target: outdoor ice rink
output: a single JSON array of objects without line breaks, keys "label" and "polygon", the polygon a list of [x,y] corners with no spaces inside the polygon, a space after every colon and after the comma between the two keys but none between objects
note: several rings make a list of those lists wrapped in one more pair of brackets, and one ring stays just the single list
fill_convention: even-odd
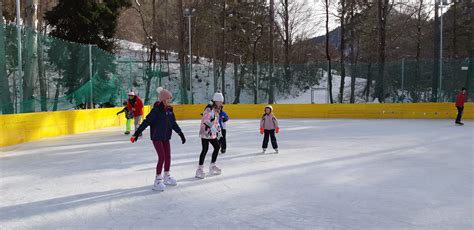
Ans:
[{"label": "outdoor ice rink", "polygon": [[[172,172],[179,184],[162,192],[151,191],[157,156],[146,131],[138,143],[131,144],[120,127],[33,142],[0,149],[1,186],[0,191],[0,229],[276,229],[474,229],[474,122],[466,121],[463,127],[455,126],[452,120],[368,120],[294,119],[280,120],[281,132],[277,137],[280,145],[280,154],[260,154],[262,137],[259,133],[259,120],[229,120],[228,125],[228,153],[219,156],[218,165],[223,171],[222,175],[199,180],[194,177],[201,145],[198,135],[199,120],[178,121],[188,140],[184,146],[177,135],[172,136]],[[210,160],[210,152],[206,160],[206,171]]]}]

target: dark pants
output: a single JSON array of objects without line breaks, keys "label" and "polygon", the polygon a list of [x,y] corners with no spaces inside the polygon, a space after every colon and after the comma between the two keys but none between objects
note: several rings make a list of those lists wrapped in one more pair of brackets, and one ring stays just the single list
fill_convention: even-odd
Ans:
[{"label": "dark pants", "polygon": [[222,150],[226,150],[227,145],[226,142],[226,129],[222,129],[221,132],[222,130],[222,136],[220,140],[219,141],[220,145]]},{"label": "dark pants", "polygon": [[273,149],[278,149],[278,146],[277,141],[275,135],[275,131],[274,129],[272,130],[264,130],[264,139],[262,144],[262,148],[265,149],[268,147],[269,137],[270,137]]},{"label": "dark pants", "polygon": [[462,106],[457,106],[458,114],[456,120],[457,123],[461,122],[462,117],[463,113],[463,111],[464,107]]},{"label": "dark pants", "polygon": [[199,164],[199,165],[203,165],[205,160],[206,155],[208,151],[209,146],[209,142],[213,147],[214,149],[213,151],[211,163],[215,163],[216,162],[219,150],[220,149],[219,142],[217,139],[201,139],[202,143],[202,151],[200,155]]},{"label": "dark pants", "polygon": [[161,175],[164,164],[164,171],[169,173],[170,169],[171,162],[170,151],[170,143],[167,139],[167,141],[152,141],[158,156],[158,160],[156,168],[156,175]]}]

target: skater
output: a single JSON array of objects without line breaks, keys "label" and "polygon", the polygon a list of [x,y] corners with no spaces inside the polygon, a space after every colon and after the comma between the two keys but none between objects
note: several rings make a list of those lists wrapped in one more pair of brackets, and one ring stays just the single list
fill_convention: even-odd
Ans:
[{"label": "skater", "polygon": [[127,135],[129,135],[131,130],[131,123],[133,119],[133,113],[129,110],[128,110],[127,106],[128,102],[126,101],[124,101],[123,104],[124,108],[116,114],[118,115],[122,113],[125,113],[126,123],[126,130],[124,134]]},{"label": "skater", "polygon": [[264,139],[262,145],[263,153],[265,153],[268,146],[269,137],[270,137],[272,146],[275,151],[275,153],[278,153],[278,146],[277,141],[275,135],[275,133],[279,134],[279,126],[277,118],[274,116],[273,111],[273,106],[269,105],[265,107],[265,112],[260,123],[260,132],[263,136],[264,133]]},{"label": "skater", "polygon": [[227,145],[226,140],[226,123],[229,119],[229,117],[225,111],[223,110],[224,106],[222,106],[219,115],[219,123],[221,128],[222,134],[222,136],[220,140],[221,152],[222,154],[226,153],[226,149]]},{"label": "skater", "polygon": [[132,111],[134,120],[134,126],[136,132],[138,128],[142,119],[143,113],[143,102],[133,91],[128,93],[129,99],[127,104],[127,108],[131,111]]},{"label": "skater", "polygon": [[198,168],[195,175],[196,178],[204,179],[206,175],[204,171],[204,163],[207,152],[208,152],[209,144],[213,145],[213,151],[211,163],[209,167],[209,175],[218,175],[222,173],[221,169],[216,166],[216,162],[219,152],[220,145],[219,144],[219,140],[221,137],[221,132],[219,124],[219,113],[221,108],[224,101],[223,95],[219,92],[216,92],[213,97],[210,104],[207,105],[203,113],[201,123],[199,135],[201,136],[202,150],[200,155]]},{"label": "skater", "polygon": [[[176,121],[173,109],[170,105],[172,97],[171,93],[167,90],[159,87],[157,91],[159,92],[159,100],[154,104],[153,108],[130,139],[132,143],[136,142],[146,128],[150,125],[150,136],[158,156],[158,160],[156,168],[156,175],[153,190],[163,191],[166,187],[168,185],[172,186],[177,185],[177,181],[170,174],[171,156],[170,141],[173,129],[180,137],[183,145],[187,141],[184,135]],[[162,174],[163,166],[164,164],[164,177]]]},{"label": "skater", "polygon": [[465,124],[461,122],[462,117],[464,108],[464,104],[467,98],[466,96],[467,90],[467,89],[463,87],[461,91],[458,94],[456,100],[456,104],[455,104],[458,111],[457,117],[455,123],[455,124],[459,125],[463,125]]}]

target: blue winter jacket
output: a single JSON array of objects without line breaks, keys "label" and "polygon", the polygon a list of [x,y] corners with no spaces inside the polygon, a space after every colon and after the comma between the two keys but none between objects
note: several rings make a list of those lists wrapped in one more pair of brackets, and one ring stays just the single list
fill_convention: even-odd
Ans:
[{"label": "blue winter jacket", "polygon": [[228,121],[229,119],[229,117],[226,112],[222,111],[219,114],[219,124],[222,129],[226,129],[226,125],[224,123]]},{"label": "blue winter jacket", "polygon": [[150,125],[150,134],[151,140],[158,141],[166,140],[170,140],[172,135],[172,130],[179,134],[182,132],[176,121],[175,115],[174,115],[172,107],[165,108],[164,104],[160,102],[156,102],[153,108],[150,113],[146,116],[145,120],[141,123],[139,127],[133,136],[137,136],[140,134]]}]

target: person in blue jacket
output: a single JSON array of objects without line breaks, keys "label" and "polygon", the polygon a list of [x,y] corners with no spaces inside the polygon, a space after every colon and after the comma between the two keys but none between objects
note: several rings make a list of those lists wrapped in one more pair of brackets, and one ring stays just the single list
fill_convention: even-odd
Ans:
[{"label": "person in blue jacket", "polygon": [[221,152],[223,155],[226,151],[227,146],[226,139],[226,123],[229,119],[229,117],[225,111],[223,110],[224,106],[222,106],[219,115],[219,124],[221,128],[222,134],[222,136],[220,140]]},{"label": "person in blue jacket", "polygon": [[[157,89],[159,96],[159,101],[156,102],[144,121],[140,125],[137,130],[133,135],[130,140],[132,143],[136,142],[143,131],[150,125],[150,136],[158,156],[158,160],[156,168],[156,178],[152,189],[162,191],[166,188],[166,185],[177,185],[177,181],[170,175],[171,155],[170,142],[173,130],[179,135],[183,145],[186,141],[185,137],[176,121],[173,109],[170,105],[172,97],[172,94],[167,90],[160,87]],[[162,175],[163,164],[164,166],[164,178]]]}]

